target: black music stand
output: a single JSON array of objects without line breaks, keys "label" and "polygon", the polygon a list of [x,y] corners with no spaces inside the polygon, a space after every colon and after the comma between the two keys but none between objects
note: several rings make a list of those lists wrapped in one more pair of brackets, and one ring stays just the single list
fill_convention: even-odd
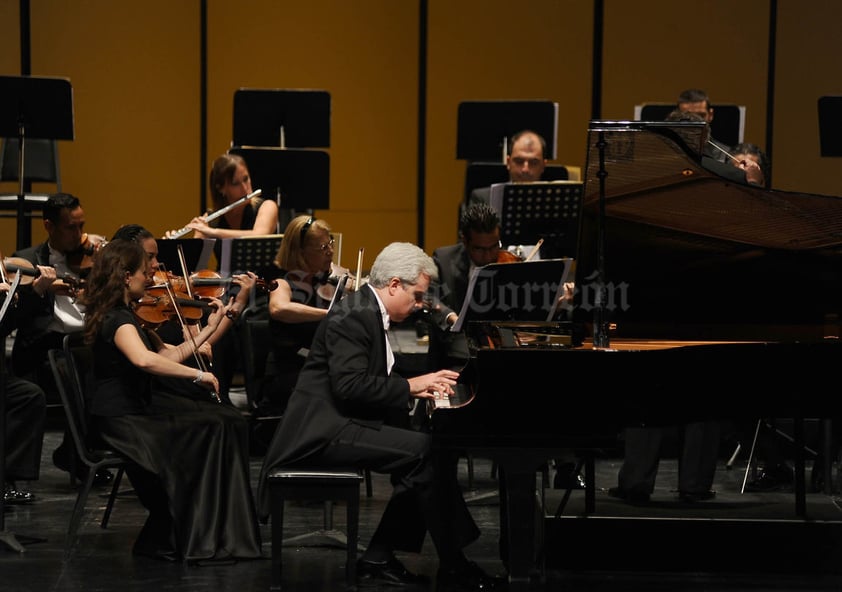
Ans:
[{"label": "black music stand", "polygon": [[207,268],[214,241],[214,239],[189,238],[191,239],[163,239],[157,241],[158,251],[157,260],[164,265],[164,269],[178,275],[182,272],[181,265],[177,247],[181,246],[189,273]]},{"label": "black music stand", "polygon": [[27,138],[37,138],[55,140],[74,140],[73,100],[72,88],[69,80],[65,78],[22,76],[0,76],[0,137],[17,137],[19,150],[19,188],[17,214],[17,248],[21,249],[31,245],[31,222],[25,215],[25,147]]},{"label": "black music stand", "polygon": [[457,159],[486,162],[505,162],[505,157],[508,151],[508,141],[515,133],[529,129],[541,135],[547,143],[547,153],[544,157],[551,161],[557,157],[558,104],[551,101],[541,100],[530,100],[526,101],[466,101],[459,104],[457,116]]},{"label": "black music stand", "polygon": [[241,88],[234,93],[233,133],[232,146],[297,148],[330,148],[331,98],[327,91],[314,90],[254,89]]},{"label": "black music stand", "polygon": [[451,328],[451,332],[460,332],[468,321],[494,320],[499,321],[553,321],[559,311],[560,299],[564,292],[564,283],[573,280],[573,259],[545,259],[518,263],[497,263],[475,268],[471,273],[466,297],[456,323]]},{"label": "black music stand", "polygon": [[842,96],[823,96],[818,99],[818,109],[820,144],[820,155],[823,157],[837,157],[842,156]]},{"label": "black music stand", "polygon": [[231,239],[221,239],[222,246],[221,250],[220,273],[225,277],[251,271],[262,277],[267,277],[265,270],[275,267],[273,262],[281,243],[283,234],[276,235],[254,236]]},{"label": "black music stand", "polygon": [[577,258],[580,220],[583,201],[583,183],[574,181],[554,181],[529,183],[505,183],[492,185],[490,193],[490,205],[500,214],[501,242],[505,245],[535,245],[541,240],[540,254],[542,259]]},{"label": "black music stand", "polygon": [[297,211],[311,211],[317,209],[329,209],[329,186],[330,164],[328,153],[320,150],[303,150],[276,148],[255,148],[233,147],[228,152],[242,156],[247,163],[253,187],[262,189],[264,198],[275,196],[280,206]]}]

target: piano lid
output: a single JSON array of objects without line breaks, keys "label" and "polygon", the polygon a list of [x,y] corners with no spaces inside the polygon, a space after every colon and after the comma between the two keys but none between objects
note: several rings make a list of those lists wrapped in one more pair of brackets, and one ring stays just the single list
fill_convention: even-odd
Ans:
[{"label": "piano lid", "polygon": [[608,320],[617,324],[618,335],[705,339],[812,339],[824,337],[828,324],[838,323],[842,298],[842,201],[839,197],[771,190],[740,183],[707,169],[703,156],[705,125],[693,122],[592,121],[589,130],[579,262],[577,268],[577,313],[580,319],[592,314],[601,193],[605,199],[605,278],[609,285]]}]

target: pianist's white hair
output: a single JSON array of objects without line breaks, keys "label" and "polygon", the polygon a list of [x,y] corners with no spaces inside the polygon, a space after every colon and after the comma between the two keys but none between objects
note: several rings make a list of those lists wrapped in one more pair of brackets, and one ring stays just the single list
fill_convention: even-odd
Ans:
[{"label": "pianist's white hair", "polygon": [[386,286],[392,278],[397,277],[403,282],[414,284],[421,274],[427,274],[431,280],[438,280],[437,268],[432,258],[416,245],[406,242],[395,242],[388,245],[379,253],[374,262],[369,275],[369,284],[376,288],[380,288]]}]

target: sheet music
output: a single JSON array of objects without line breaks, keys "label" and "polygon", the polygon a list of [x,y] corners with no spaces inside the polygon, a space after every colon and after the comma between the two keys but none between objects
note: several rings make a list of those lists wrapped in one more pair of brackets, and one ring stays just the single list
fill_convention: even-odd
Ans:
[{"label": "sheet music", "polygon": [[[457,320],[450,328],[450,332],[460,332],[471,315],[476,320],[485,316],[486,320],[512,320],[512,316],[523,317],[519,320],[524,320],[530,313],[534,321],[537,313],[543,315],[542,311],[547,310],[547,315],[539,320],[550,321],[555,317],[564,289],[564,285],[572,275],[573,259],[564,258],[514,263],[495,263],[480,267],[476,267],[471,270],[465,299],[459,312]],[[488,312],[498,312],[508,305],[508,316],[504,313],[498,318],[488,319]],[[528,302],[521,299],[527,299],[530,307],[528,311],[520,306]],[[484,283],[477,288],[480,278]],[[554,286],[552,293],[545,291]],[[507,303],[506,298],[515,298]],[[503,282],[503,290],[498,282]]]},{"label": "sheet music", "polygon": [[469,282],[467,287],[466,296],[458,315],[457,321],[450,327],[450,332],[460,332],[464,323],[464,320],[467,316],[471,301],[471,296],[474,292],[475,285],[481,269],[482,267],[473,266],[470,273]]}]

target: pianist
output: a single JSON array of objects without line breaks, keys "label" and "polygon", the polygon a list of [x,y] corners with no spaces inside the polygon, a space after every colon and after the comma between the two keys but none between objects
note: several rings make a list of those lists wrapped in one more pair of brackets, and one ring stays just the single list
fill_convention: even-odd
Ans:
[{"label": "pianist", "polygon": [[446,369],[406,379],[391,370],[394,361],[387,335],[389,323],[403,321],[420,305],[431,281],[437,274],[434,262],[420,248],[409,243],[391,243],[375,258],[367,285],[343,298],[319,325],[308,356],[286,410],[264,458],[259,483],[260,514],[265,521],[271,510],[266,481],[266,473],[279,466],[333,467],[348,466],[390,474],[395,488],[357,569],[360,583],[400,586],[426,586],[424,578],[405,569],[393,551],[419,552],[428,531],[440,559],[437,589],[487,591],[499,583],[466,558],[461,549],[477,539],[480,533],[465,503],[452,466],[442,453],[431,451],[431,434],[409,428],[409,408],[415,399],[433,399],[435,392],[452,393],[459,373]]}]

